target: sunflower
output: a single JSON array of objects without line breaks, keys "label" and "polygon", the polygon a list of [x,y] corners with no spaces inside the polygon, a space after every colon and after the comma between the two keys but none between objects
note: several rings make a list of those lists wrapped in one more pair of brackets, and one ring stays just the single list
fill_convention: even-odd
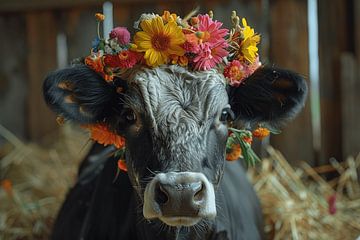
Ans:
[{"label": "sunflower", "polygon": [[177,26],[175,22],[171,21],[165,24],[160,16],[157,16],[153,18],[148,20],[143,20],[140,24],[142,31],[137,32],[134,38],[134,43],[138,46],[137,51],[141,52],[145,52],[144,57],[147,65],[153,67],[168,63],[170,55],[184,56],[185,50],[181,46],[185,41],[185,36],[182,31],[181,27]]}]

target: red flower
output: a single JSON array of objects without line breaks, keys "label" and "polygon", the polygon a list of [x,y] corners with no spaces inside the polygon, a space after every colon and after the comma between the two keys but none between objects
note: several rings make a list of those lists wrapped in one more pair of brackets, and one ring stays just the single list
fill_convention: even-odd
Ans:
[{"label": "red flower", "polygon": [[125,160],[121,159],[119,159],[117,163],[118,163],[118,168],[123,171],[127,172],[127,166]]},{"label": "red flower", "polygon": [[110,55],[105,55],[104,60],[104,64],[109,67],[114,68],[119,67],[120,61],[119,57],[117,56],[119,55],[112,55],[108,54]]},{"label": "red flower", "polygon": [[124,50],[118,54],[119,62],[119,67],[122,68],[130,68],[134,66],[137,62],[139,58],[139,55],[135,52],[128,50]]},{"label": "red flower", "polygon": [[139,58],[139,57],[138,53],[129,50],[125,50],[120,52],[119,51],[118,55],[105,55],[104,59],[104,63],[107,67],[116,68],[130,68],[134,66],[137,62]]}]

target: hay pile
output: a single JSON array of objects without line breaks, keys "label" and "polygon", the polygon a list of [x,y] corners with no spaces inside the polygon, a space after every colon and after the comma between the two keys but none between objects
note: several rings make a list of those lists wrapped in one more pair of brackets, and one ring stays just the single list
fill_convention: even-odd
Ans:
[{"label": "hay pile", "polygon": [[0,134],[9,141],[9,145],[3,147],[0,151],[0,179],[1,183],[0,192],[0,239],[8,240],[17,239],[48,239],[54,219],[68,189],[72,186],[76,175],[79,162],[87,152],[90,145],[86,144],[88,140],[88,135],[68,125],[63,127],[59,135],[49,137],[49,138],[58,140],[51,146],[44,148],[34,144],[24,144],[0,125]]},{"label": "hay pile", "polygon": [[[268,146],[269,157],[262,160],[262,163],[258,170],[253,169],[248,172],[253,181],[255,189],[260,197],[265,217],[265,229],[270,239],[292,239],[296,240],[301,239],[307,239],[326,240],[330,239],[339,240],[353,240],[360,236],[360,187],[359,178],[357,174],[360,169],[360,155],[355,159],[351,157],[341,164],[332,158],[331,165],[324,166],[316,168],[311,168],[308,164],[303,163],[300,169],[294,170],[279,152]],[[326,172],[337,172],[339,177],[327,182],[318,174]]]},{"label": "hay pile", "polygon": [[[360,234],[360,186],[356,170],[360,168],[360,155],[356,159],[350,158],[342,164],[334,160],[331,165],[313,169],[304,163],[302,168],[297,170],[292,169],[279,152],[269,147],[268,152],[270,157],[264,159],[257,169],[250,169],[249,174],[261,199],[266,225],[265,229],[271,239],[356,239]],[[0,239],[48,239],[54,219],[68,189],[73,185],[79,162],[84,156],[88,150],[88,135],[68,125],[64,126],[55,144],[47,148],[32,144],[25,144],[20,141],[0,125],[0,134],[9,141],[9,145],[0,150],[0,179],[2,183],[0,190]],[[340,177],[330,182],[325,182],[318,173],[336,171],[341,175]]]}]

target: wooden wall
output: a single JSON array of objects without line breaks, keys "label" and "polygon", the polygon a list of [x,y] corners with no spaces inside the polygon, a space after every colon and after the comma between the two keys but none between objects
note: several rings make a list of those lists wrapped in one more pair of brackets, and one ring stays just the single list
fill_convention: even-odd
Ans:
[{"label": "wooden wall", "polygon": [[[81,56],[87,55],[95,32],[94,13],[102,10],[102,0],[32,0],[13,0],[0,2],[0,59],[7,59],[0,67],[0,122],[21,138],[32,140],[37,140],[56,128],[55,118],[42,101],[41,84],[47,72],[57,67],[57,37],[60,32],[66,35],[68,50],[68,60]],[[313,149],[313,130],[311,124],[311,106],[308,100],[303,112],[278,135],[271,137],[271,144],[280,149],[293,165],[306,160],[314,165],[325,163],[331,156],[341,160],[350,154],[357,154],[360,150],[360,137],[359,128],[360,116],[358,104],[360,97],[357,93],[360,89],[359,76],[360,46],[356,43],[360,42],[360,2],[355,0],[334,0],[331,5],[325,0],[318,0],[320,80],[321,120],[321,149]],[[127,0],[114,0],[114,25],[131,26],[142,12],[160,12],[166,9],[175,11],[180,15],[184,15],[199,4],[201,11],[214,10],[216,18],[224,22],[226,27],[230,25],[229,17],[231,10],[236,9],[240,16],[246,17],[248,21],[262,36],[261,59],[263,63],[291,69],[300,73],[306,77],[310,87],[309,70],[307,13],[307,0],[201,0],[193,2],[182,0],[165,1]]]}]

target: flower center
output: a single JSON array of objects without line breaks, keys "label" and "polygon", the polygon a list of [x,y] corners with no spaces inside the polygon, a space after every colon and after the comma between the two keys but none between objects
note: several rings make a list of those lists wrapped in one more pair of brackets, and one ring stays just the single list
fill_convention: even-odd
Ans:
[{"label": "flower center", "polygon": [[129,56],[127,52],[126,51],[122,51],[119,55],[120,60],[127,60]]},{"label": "flower center", "polygon": [[207,31],[199,31],[194,34],[200,39],[200,43],[205,42],[207,42],[210,38],[211,36],[209,32]]},{"label": "flower center", "polygon": [[230,75],[231,75],[233,79],[238,80],[240,80],[243,76],[242,72],[240,71],[239,67],[235,66],[232,66],[230,69]]},{"label": "flower center", "polygon": [[161,34],[157,34],[159,35],[154,35],[151,40],[152,45],[155,50],[159,51],[163,51],[167,50],[170,44],[170,38],[168,36]]}]

